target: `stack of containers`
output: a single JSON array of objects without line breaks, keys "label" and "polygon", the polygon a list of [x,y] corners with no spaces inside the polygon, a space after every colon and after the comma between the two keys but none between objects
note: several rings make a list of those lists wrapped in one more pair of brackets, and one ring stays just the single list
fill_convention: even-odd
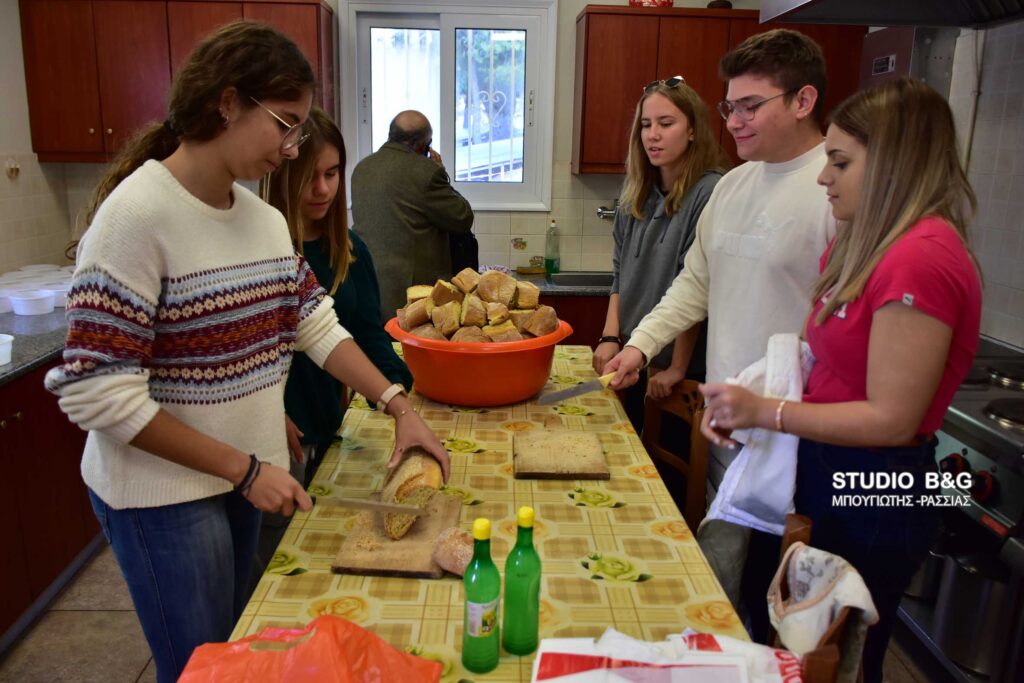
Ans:
[{"label": "stack of containers", "polygon": [[19,270],[3,274],[0,278],[0,313],[13,311],[17,315],[38,315],[52,312],[55,306],[64,307],[73,267],[62,267],[52,264],[34,264],[25,266]]}]

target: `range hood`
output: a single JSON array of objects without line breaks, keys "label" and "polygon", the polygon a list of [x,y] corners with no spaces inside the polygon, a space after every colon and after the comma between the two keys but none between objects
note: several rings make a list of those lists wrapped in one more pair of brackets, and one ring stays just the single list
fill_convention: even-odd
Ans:
[{"label": "range hood", "polygon": [[944,27],[987,28],[1000,24],[1024,19],[1024,0],[760,0],[760,22],[775,21],[801,23],[842,24],[881,26],[896,26],[900,25]]}]

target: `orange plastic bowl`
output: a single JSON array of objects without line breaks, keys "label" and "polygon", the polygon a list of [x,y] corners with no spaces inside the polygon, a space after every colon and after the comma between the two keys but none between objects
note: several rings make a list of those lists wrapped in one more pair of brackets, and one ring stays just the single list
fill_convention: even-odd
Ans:
[{"label": "orange plastic bowl", "polygon": [[401,329],[396,316],[387,322],[384,329],[402,345],[405,360],[414,378],[414,387],[417,392],[436,401],[459,406],[476,407],[506,405],[521,402],[538,394],[549,378],[555,345],[572,334],[572,328],[566,321],[559,321],[559,329],[544,336],[513,342],[491,343],[457,343],[427,339],[415,336]]}]

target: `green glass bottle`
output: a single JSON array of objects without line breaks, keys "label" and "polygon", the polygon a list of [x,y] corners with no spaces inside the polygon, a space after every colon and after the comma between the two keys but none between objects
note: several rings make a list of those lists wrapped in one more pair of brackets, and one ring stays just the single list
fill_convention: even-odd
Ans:
[{"label": "green glass bottle", "polygon": [[524,506],[518,510],[517,520],[518,524],[517,541],[505,564],[505,587],[504,598],[503,643],[505,650],[511,654],[524,655],[532,653],[538,647],[538,634],[541,562],[533,543],[533,531],[535,515],[533,508]]},{"label": "green glass bottle", "polygon": [[477,518],[473,523],[474,555],[464,573],[463,582],[465,602],[462,649],[462,663],[465,668],[476,673],[487,673],[497,666],[500,652],[499,611],[501,580],[500,575],[491,558],[490,549],[491,523],[487,518]]}]

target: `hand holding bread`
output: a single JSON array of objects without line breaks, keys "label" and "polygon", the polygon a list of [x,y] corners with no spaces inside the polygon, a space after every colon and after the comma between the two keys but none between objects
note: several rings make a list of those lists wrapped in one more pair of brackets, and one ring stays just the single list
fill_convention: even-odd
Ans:
[{"label": "hand holding bread", "polygon": [[[406,396],[396,396],[388,405],[389,410],[394,410],[395,420],[395,447],[387,465],[388,469],[394,471],[402,462],[406,456],[418,447],[433,457],[440,467],[443,481],[447,481],[450,473],[449,457],[439,438],[412,409],[412,404]],[[393,475],[389,472],[389,479]]]}]

